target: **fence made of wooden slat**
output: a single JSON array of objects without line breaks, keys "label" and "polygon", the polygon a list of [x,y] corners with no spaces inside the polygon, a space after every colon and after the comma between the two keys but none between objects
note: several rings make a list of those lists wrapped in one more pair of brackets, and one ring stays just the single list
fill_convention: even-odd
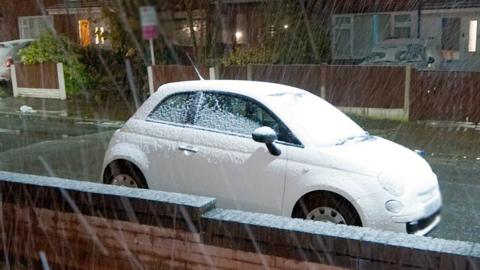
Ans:
[{"label": "fence made of wooden slat", "polygon": [[403,108],[404,104],[405,78],[405,67],[389,67],[367,66],[340,66],[326,65],[325,85],[326,89],[326,99],[336,106],[351,107],[380,108]]},{"label": "fence made of wooden slat", "polygon": [[[197,80],[199,79],[195,72],[194,68],[192,66],[174,65],[158,65],[152,66],[153,84],[154,90],[158,89],[158,87],[164,84],[172,82],[192,80]],[[208,79],[209,71],[208,73],[208,68],[204,67],[198,67],[199,71],[203,78]]]},{"label": "fence made of wooden slat", "polygon": [[411,120],[431,120],[454,121],[468,121],[477,123],[480,122],[480,72],[424,71],[413,71],[412,75],[411,100]]},{"label": "fence made of wooden slat", "polygon": [[52,89],[58,89],[59,87],[57,69],[57,64],[49,62],[48,63],[34,64],[15,63],[17,84],[19,88],[29,88]]},{"label": "fence made of wooden slat", "polygon": [[247,66],[222,66],[218,69],[219,71],[219,79],[230,80],[247,80],[248,78],[248,71]]},{"label": "fence made of wooden slat", "polygon": [[35,64],[14,63],[16,64],[11,67],[12,83],[12,87],[14,96],[21,96],[43,98],[66,99],[65,81],[62,63],[58,63],[46,62],[47,63]]}]

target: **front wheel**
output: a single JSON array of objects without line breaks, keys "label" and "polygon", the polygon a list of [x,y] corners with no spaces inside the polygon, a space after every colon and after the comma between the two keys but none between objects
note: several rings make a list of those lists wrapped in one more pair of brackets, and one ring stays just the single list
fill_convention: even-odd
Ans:
[{"label": "front wheel", "polygon": [[331,193],[323,192],[321,193],[317,193],[309,194],[301,198],[293,210],[292,217],[320,221],[337,224],[343,224],[357,226],[362,226],[360,218],[353,206],[341,196]]},{"label": "front wheel", "polygon": [[109,164],[105,170],[104,176],[103,180],[105,184],[110,184],[119,186],[123,186],[135,188],[148,188],[146,181],[143,175],[139,169],[133,164],[127,161],[120,160],[122,161],[115,161]]}]

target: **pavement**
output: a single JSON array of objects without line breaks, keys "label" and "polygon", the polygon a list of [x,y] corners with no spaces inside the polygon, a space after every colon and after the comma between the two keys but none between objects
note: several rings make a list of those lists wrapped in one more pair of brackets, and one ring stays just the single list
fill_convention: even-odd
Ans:
[{"label": "pavement", "polygon": [[[132,112],[119,110],[118,104],[105,104],[101,106],[86,102],[85,104],[35,99],[16,99],[9,98],[0,100],[0,170],[52,176],[98,182],[105,150],[113,133],[129,116]],[[431,125],[423,123],[412,123],[354,118],[359,124],[372,134],[386,138],[401,144],[411,149],[420,149],[426,152],[426,158],[438,176],[444,202],[442,221],[439,226],[430,236],[448,239],[480,242],[480,202],[477,198],[480,193],[480,130],[462,125]],[[20,107],[25,105],[32,107],[31,112],[21,112]]]}]

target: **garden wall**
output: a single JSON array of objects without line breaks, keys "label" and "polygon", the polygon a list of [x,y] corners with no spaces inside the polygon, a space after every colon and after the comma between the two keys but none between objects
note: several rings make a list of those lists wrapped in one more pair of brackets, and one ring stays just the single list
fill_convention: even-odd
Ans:
[{"label": "garden wall", "polygon": [[303,269],[478,269],[480,265],[480,244],[428,238],[325,223],[215,208],[215,199],[149,190],[142,190],[69,180],[10,173],[0,172],[1,209],[0,214],[0,249],[4,255],[3,259],[8,264],[23,262],[55,268],[86,269]]}]

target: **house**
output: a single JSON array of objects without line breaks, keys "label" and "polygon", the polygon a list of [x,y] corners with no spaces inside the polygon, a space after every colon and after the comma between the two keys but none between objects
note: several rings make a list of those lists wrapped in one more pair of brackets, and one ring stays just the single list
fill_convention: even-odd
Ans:
[{"label": "house", "polygon": [[49,5],[55,3],[56,0],[41,0],[37,1],[25,0],[0,0],[0,41],[14,40],[14,39],[35,37],[40,33],[47,30],[49,28],[53,27],[53,19],[47,16],[45,9],[44,10],[45,5]]},{"label": "house", "polygon": [[[108,31],[108,24],[102,16],[102,9],[112,7],[112,2],[108,0],[40,0],[36,1],[28,0],[0,0],[0,41],[25,38],[35,38],[49,30],[53,30],[84,46],[93,45],[108,46],[109,41],[101,35]],[[254,44],[258,41],[260,18],[256,13],[256,6],[269,2],[265,0],[226,0],[218,1],[203,0],[199,1],[193,1],[191,13],[193,28],[189,24],[187,11],[180,1],[160,2],[155,5],[167,7],[166,9],[157,8],[160,27],[170,44],[182,46],[193,46],[193,42],[200,46],[204,46],[207,38],[207,27],[219,27],[220,31],[215,37],[215,42],[227,46],[234,44]],[[127,10],[126,16],[138,15],[138,10]],[[191,37],[195,36],[195,42]],[[218,26],[213,26],[216,22]]]},{"label": "house", "polygon": [[[408,0],[400,1],[396,0],[380,1],[367,0],[361,5],[338,5],[330,7],[332,11],[331,22],[331,37],[332,59],[333,63],[357,63],[363,59],[377,43],[383,40],[393,38],[419,38],[423,40],[430,46],[440,50],[446,62],[461,69],[476,69],[472,66],[480,59],[477,54],[478,46],[478,31],[477,27],[480,16],[480,1],[466,0]],[[337,3],[347,1],[332,1]]]},{"label": "house", "polygon": [[85,46],[91,44],[104,44],[105,42],[101,35],[106,29],[106,24],[102,21],[101,12],[102,7],[107,5],[109,1],[75,0],[40,0],[36,1],[26,0],[0,0],[0,41],[19,39],[36,38],[46,31],[53,31],[65,35],[70,39]]},{"label": "house", "polygon": [[74,0],[66,1],[62,0],[52,5],[46,5],[46,11],[49,17],[53,18],[56,32],[62,34],[71,40],[80,43],[80,45],[85,46],[91,45],[108,46],[108,41],[102,36],[108,29],[108,24],[102,16],[102,8],[110,6],[110,1],[90,0]]}]

